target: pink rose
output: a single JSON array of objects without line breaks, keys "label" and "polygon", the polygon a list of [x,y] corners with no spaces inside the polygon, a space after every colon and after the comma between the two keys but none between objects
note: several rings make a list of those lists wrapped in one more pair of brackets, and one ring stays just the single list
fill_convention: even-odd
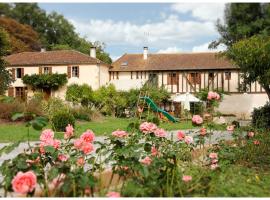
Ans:
[{"label": "pink rose", "polygon": [[192,176],[187,175],[183,175],[182,180],[187,183],[188,181],[189,183],[192,179]]},{"label": "pink rose", "polygon": [[106,196],[110,198],[117,198],[121,197],[120,194],[121,193],[115,192],[108,192]]},{"label": "pink rose", "polygon": [[207,129],[205,128],[201,128],[200,130],[200,134],[201,136],[205,136],[207,133]]},{"label": "pink rose", "polygon": [[42,132],[40,136],[40,141],[47,143],[52,140],[53,140],[54,136],[54,132],[50,129],[47,129],[43,131]]},{"label": "pink rose", "polygon": [[94,146],[90,143],[84,142],[81,148],[81,150],[85,153],[83,154],[88,154],[92,152],[94,150]]},{"label": "pink rose", "polygon": [[54,140],[53,141],[53,145],[52,146],[56,149],[58,149],[60,147],[61,143],[61,141],[56,139]]},{"label": "pink rose", "polygon": [[218,154],[216,153],[210,153],[209,156],[210,159],[217,159],[218,158]]},{"label": "pink rose", "polygon": [[151,151],[151,155],[153,156],[157,156],[159,152],[158,153],[158,149],[154,146],[152,146]]},{"label": "pink rose", "polygon": [[113,132],[112,131],[112,136],[120,138],[124,138],[124,137],[128,136],[128,133],[125,131],[118,130]]},{"label": "pink rose", "polygon": [[59,154],[58,157],[59,160],[63,162],[67,161],[69,157],[68,155],[63,154]]},{"label": "pink rose", "polygon": [[260,143],[260,141],[256,140],[253,142],[255,145],[259,145]]},{"label": "pink rose", "polygon": [[79,157],[77,160],[77,162],[76,162],[78,166],[83,166],[85,163],[85,161],[83,157]]},{"label": "pink rose", "polygon": [[46,153],[45,150],[44,146],[45,148],[45,142],[44,144],[43,142],[39,144],[39,150],[41,154],[45,154]]},{"label": "pink rose", "polygon": [[233,132],[234,130],[234,125],[230,125],[229,126],[228,125],[226,129],[228,130],[226,131]]},{"label": "pink rose", "polygon": [[211,91],[209,91],[208,94],[207,99],[210,100],[214,100],[212,99],[219,100],[220,99],[220,95],[218,93]]},{"label": "pink rose", "polygon": [[84,142],[82,139],[78,139],[74,141],[74,146],[76,149],[80,149],[82,145]]},{"label": "pink rose", "polygon": [[94,133],[90,130],[88,130],[82,134],[80,138],[84,141],[87,142],[93,142],[95,138],[95,137]]},{"label": "pink rose", "polygon": [[189,136],[185,136],[184,140],[186,144],[194,143],[193,142],[193,137]]},{"label": "pink rose", "polygon": [[29,171],[24,173],[22,172],[18,172],[16,176],[13,179],[11,183],[12,183],[12,187],[13,191],[18,192],[16,193],[26,194],[33,191],[35,188],[37,184],[37,178],[35,174],[31,171]]},{"label": "pink rose", "polygon": [[166,137],[167,134],[165,130],[161,128],[159,128],[155,130],[154,133],[156,137]]},{"label": "pink rose", "polygon": [[203,121],[202,117],[201,117],[198,115],[194,115],[192,118],[192,122],[197,125],[199,125],[203,123]]},{"label": "pink rose", "polygon": [[217,92],[216,96],[216,100],[219,100],[220,98],[220,96]]},{"label": "pink rose", "polygon": [[179,131],[178,130],[177,135],[178,140],[182,140],[180,141],[184,140],[185,136],[185,133],[183,131]]},{"label": "pink rose", "polygon": [[152,161],[153,160],[149,157],[147,156],[139,162],[143,163],[142,164],[146,165],[150,165]]},{"label": "pink rose", "polygon": [[145,133],[145,134],[149,133],[153,133],[157,128],[158,127],[154,124],[149,122],[145,122],[141,124],[139,128],[141,132]]},{"label": "pink rose", "polygon": [[216,159],[214,159],[210,161],[212,162],[210,163],[214,164],[218,163],[218,160]]},{"label": "pink rose", "polygon": [[213,170],[217,168],[218,166],[218,164],[217,163],[213,163],[213,165],[212,163],[210,167],[211,169],[212,170]]},{"label": "pink rose", "polygon": [[68,125],[65,129],[66,131],[64,135],[64,139],[67,139],[71,138],[74,134],[74,129],[72,125],[68,124]]},{"label": "pink rose", "polygon": [[248,132],[248,137],[251,137],[249,138],[254,137],[255,133],[253,132]]}]

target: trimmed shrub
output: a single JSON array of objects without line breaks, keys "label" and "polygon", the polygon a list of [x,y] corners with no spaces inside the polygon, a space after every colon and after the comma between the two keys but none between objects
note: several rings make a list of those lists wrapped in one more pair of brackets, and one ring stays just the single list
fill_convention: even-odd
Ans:
[{"label": "trimmed shrub", "polygon": [[270,129],[270,104],[269,102],[264,105],[264,106],[257,108],[254,109],[252,113],[252,125],[257,128],[268,129]]},{"label": "trimmed shrub", "polygon": [[60,110],[54,113],[51,119],[51,124],[53,128],[53,130],[58,131],[64,132],[65,131],[65,127],[69,124],[75,127],[75,119],[71,112],[65,109],[61,110]]}]

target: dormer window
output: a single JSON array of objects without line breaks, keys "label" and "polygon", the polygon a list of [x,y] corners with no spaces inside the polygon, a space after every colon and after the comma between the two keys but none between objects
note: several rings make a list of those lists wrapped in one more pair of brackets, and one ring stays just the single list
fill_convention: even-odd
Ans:
[{"label": "dormer window", "polygon": [[121,67],[127,67],[128,66],[128,62],[122,62],[121,65]]}]

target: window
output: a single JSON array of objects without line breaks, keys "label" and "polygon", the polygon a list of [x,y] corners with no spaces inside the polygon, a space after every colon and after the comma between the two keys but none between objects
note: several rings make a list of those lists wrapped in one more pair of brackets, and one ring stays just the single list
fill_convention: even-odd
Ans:
[{"label": "window", "polygon": [[73,66],[72,69],[72,77],[79,77],[79,67],[77,66]]},{"label": "window", "polygon": [[16,78],[22,78],[22,68],[16,68]]},{"label": "window", "polygon": [[190,73],[189,76],[189,81],[193,84],[200,84],[201,82],[201,77],[200,73]]},{"label": "window", "polygon": [[231,78],[231,72],[225,72],[225,80],[230,80]]},{"label": "window", "polygon": [[178,79],[177,81],[178,77],[176,73],[174,72],[170,73],[168,73],[167,82],[168,85],[177,85],[178,81]]},{"label": "window", "polygon": [[44,68],[43,71],[44,69],[44,74],[49,74],[49,67],[44,67]]},{"label": "window", "polygon": [[214,80],[214,73],[213,72],[209,72],[208,77],[209,80]]},{"label": "window", "polygon": [[15,97],[21,99],[25,99],[26,95],[25,94],[25,88],[21,87],[16,87],[15,90]]}]

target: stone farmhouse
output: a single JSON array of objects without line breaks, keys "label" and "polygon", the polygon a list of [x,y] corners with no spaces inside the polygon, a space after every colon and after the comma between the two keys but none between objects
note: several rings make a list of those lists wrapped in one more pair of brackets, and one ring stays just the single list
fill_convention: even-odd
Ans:
[{"label": "stone farmhouse", "polygon": [[[268,99],[262,87],[256,82],[250,85],[249,89],[246,93],[240,92],[241,75],[240,70],[226,59],[221,57],[216,53],[188,53],[166,54],[150,54],[145,46],[141,54],[125,54],[118,59],[109,66],[96,58],[95,48],[91,48],[89,56],[73,50],[50,51],[32,52],[25,52],[11,55],[4,58],[8,63],[8,67],[16,81],[10,87],[6,94],[10,96],[21,97],[25,95],[31,96],[33,92],[24,85],[21,79],[25,74],[60,73],[66,73],[68,76],[68,85],[75,83],[81,84],[85,83],[96,89],[104,85],[111,83],[119,90],[128,90],[132,88],[140,88],[146,81],[150,80],[159,86],[163,86],[171,93],[172,97],[180,93],[194,93],[199,91],[204,88],[211,90],[217,89],[222,90],[227,93],[219,108],[219,111],[226,114],[235,114],[242,117],[250,114],[254,107],[258,107],[264,105]],[[48,95],[64,98],[67,85],[54,92]]]}]

